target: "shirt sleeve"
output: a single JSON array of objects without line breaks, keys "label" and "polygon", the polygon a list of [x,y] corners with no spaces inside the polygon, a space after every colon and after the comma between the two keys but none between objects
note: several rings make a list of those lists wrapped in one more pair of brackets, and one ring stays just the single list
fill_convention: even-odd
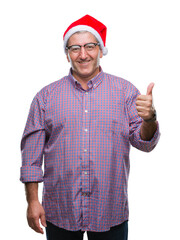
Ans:
[{"label": "shirt sleeve", "polygon": [[137,112],[136,105],[136,99],[140,94],[139,90],[135,88],[132,84],[129,83],[127,88],[126,91],[126,101],[128,113],[129,121],[129,139],[132,146],[140,150],[145,152],[149,152],[153,150],[157,144],[159,140],[160,135],[159,130],[159,123],[156,131],[153,137],[150,141],[145,141],[141,139],[140,133],[141,125],[143,121],[141,117],[139,117]]},{"label": "shirt sleeve", "polygon": [[45,141],[44,115],[44,105],[43,100],[39,93],[38,93],[33,100],[30,109],[28,117],[22,138],[21,143],[21,147],[22,163],[20,175],[20,181],[24,183],[27,182],[42,182],[43,180],[42,161],[43,163],[43,152]]}]

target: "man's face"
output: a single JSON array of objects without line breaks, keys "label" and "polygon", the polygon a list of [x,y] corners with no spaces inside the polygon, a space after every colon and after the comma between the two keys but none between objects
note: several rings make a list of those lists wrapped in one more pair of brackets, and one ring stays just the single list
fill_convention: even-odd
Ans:
[{"label": "man's face", "polygon": [[[72,68],[73,72],[73,76],[78,80],[85,81],[87,81],[91,79],[97,75],[99,71],[99,66],[100,58],[102,58],[103,54],[98,45],[91,51],[86,51],[84,47],[81,47],[80,52],[78,53],[71,52],[70,50],[67,50],[67,57],[69,63],[70,61]],[[93,34],[89,32],[82,32],[80,33],[76,33],[72,35],[69,39],[68,44],[68,46],[77,45],[84,45],[88,43],[97,43],[97,41]]]}]

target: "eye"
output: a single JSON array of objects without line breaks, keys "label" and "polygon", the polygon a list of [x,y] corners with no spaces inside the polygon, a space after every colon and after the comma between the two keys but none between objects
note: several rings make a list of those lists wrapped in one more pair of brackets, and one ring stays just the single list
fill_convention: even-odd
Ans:
[{"label": "eye", "polygon": [[85,47],[87,51],[90,51],[94,49],[95,47],[96,46],[92,43],[90,43],[85,46]]},{"label": "eye", "polygon": [[80,50],[80,46],[76,45],[74,45],[70,47],[70,51],[74,52],[78,52]]}]

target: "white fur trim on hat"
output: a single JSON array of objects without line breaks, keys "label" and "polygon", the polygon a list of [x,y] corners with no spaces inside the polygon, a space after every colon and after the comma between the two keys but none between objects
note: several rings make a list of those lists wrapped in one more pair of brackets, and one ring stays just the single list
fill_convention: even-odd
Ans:
[{"label": "white fur trim on hat", "polygon": [[70,29],[66,34],[64,38],[64,52],[66,49],[66,47],[68,39],[75,33],[79,31],[87,31],[93,34],[96,38],[100,44],[100,48],[102,49],[103,55],[106,55],[108,53],[108,49],[105,47],[100,35],[99,34],[95,29],[89,26],[85,25],[79,25],[77,26],[76,26]]}]

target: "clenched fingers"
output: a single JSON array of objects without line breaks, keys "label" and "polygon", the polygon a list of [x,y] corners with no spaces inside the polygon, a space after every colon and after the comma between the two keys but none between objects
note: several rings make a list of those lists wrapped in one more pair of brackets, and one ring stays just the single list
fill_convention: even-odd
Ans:
[{"label": "clenched fingers", "polygon": [[44,232],[42,228],[40,226],[39,218],[37,217],[30,217],[32,218],[28,218],[28,223],[31,228],[38,233],[39,233],[43,234]]}]

